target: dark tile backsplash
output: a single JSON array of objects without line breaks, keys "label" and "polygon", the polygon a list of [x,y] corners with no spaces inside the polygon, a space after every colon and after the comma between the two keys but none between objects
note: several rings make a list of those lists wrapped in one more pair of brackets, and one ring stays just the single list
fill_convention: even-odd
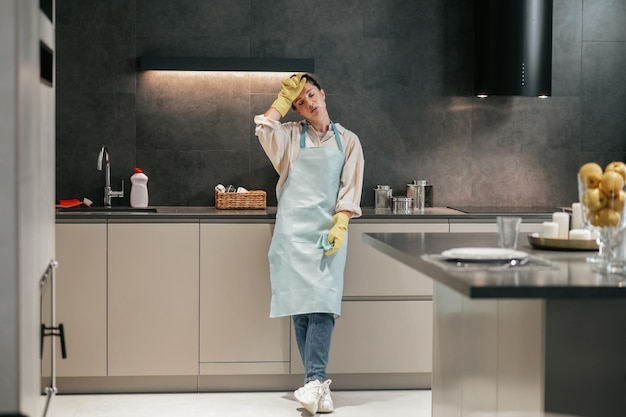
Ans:
[{"label": "dark tile backsplash", "polygon": [[[288,0],[179,0],[56,0],[57,164],[57,199],[88,197],[102,206],[103,173],[96,170],[97,153],[103,144],[110,149],[114,190],[125,180],[125,198],[115,204],[128,205],[132,169],[138,165],[149,175],[150,205],[214,205],[213,186],[221,183],[268,191],[268,205],[275,205],[276,175],[254,135],[253,115],[264,112],[276,96],[283,75],[256,73],[218,73],[136,72],[136,58],[142,55],[182,56],[315,58],[317,77],[325,89],[331,117],[360,136],[366,159],[362,206],[373,206],[373,187],[378,184],[389,184],[397,195],[405,194],[405,184],[416,178],[427,179],[434,187],[435,206],[567,206],[576,199],[575,175],[579,166],[590,159],[603,164],[626,157],[626,77],[623,70],[626,60],[624,9],[606,0],[554,0],[552,97],[544,100],[526,97],[493,97],[483,100],[472,97],[472,2],[467,0],[326,0],[298,3]],[[290,113],[286,120],[299,120],[296,114]]]}]

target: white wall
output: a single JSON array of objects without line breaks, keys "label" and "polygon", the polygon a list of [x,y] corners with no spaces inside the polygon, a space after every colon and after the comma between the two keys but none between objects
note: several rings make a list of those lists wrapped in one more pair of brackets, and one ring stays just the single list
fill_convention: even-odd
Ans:
[{"label": "white wall", "polygon": [[39,281],[54,256],[54,89],[40,83],[39,42],[41,38],[54,50],[54,31],[51,23],[40,13],[38,0],[1,0],[0,5],[0,109],[0,236],[0,415],[17,414],[28,416],[40,415],[39,316]]}]

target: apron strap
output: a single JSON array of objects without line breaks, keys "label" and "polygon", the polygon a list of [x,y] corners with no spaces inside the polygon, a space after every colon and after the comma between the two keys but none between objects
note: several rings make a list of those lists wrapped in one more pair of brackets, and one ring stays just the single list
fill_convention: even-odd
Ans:
[{"label": "apron strap", "polygon": [[[330,121],[337,143],[339,151],[344,152],[339,133],[334,123],[335,122]],[[308,122],[306,119],[303,124],[303,127],[302,132],[300,138],[300,147],[301,149],[305,148],[306,130],[308,126]]]},{"label": "apron strap", "polygon": [[308,125],[308,121],[305,120],[303,124],[302,132],[300,138],[300,148],[302,149],[306,147],[305,144],[306,132]]}]

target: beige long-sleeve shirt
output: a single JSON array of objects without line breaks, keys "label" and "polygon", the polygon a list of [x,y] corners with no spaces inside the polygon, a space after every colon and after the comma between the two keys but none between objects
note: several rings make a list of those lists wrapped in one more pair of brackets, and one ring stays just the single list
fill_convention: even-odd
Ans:
[{"label": "beige long-sleeve shirt", "polygon": [[[261,145],[279,176],[276,188],[277,195],[285,182],[296,159],[300,148],[300,137],[302,130],[302,122],[289,122],[283,123],[258,114],[254,119],[256,126],[255,134],[259,139]],[[360,204],[362,189],[364,166],[364,160],[362,148],[357,135],[335,122],[342,145],[345,157],[345,161],[341,176],[337,202],[335,211],[351,211],[354,218],[362,215]],[[321,146],[338,149],[333,129],[321,133],[316,131],[309,125],[306,134],[306,147],[316,147]]]}]

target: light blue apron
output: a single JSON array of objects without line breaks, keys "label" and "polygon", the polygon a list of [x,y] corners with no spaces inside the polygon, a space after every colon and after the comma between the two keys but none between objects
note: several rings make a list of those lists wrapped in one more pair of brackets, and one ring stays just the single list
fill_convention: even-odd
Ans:
[{"label": "light blue apron", "polygon": [[269,253],[270,272],[272,292],[270,317],[277,317],[316,312],[322,312],[340,315],[343,289],[343,276],[346,258],[347,237],[339,251],[329,256],[324,256],[324,249],[320,249],[316,244],[320,235],[327,235],[332,227],[344,158],[343,148],[335,125],[331,122],[339,150],[325,147],[305,147],[305,141],[308,122],[304,122],[300,141],[300,149],[289,175],[278,196],[278,203],[275,227]]}]

